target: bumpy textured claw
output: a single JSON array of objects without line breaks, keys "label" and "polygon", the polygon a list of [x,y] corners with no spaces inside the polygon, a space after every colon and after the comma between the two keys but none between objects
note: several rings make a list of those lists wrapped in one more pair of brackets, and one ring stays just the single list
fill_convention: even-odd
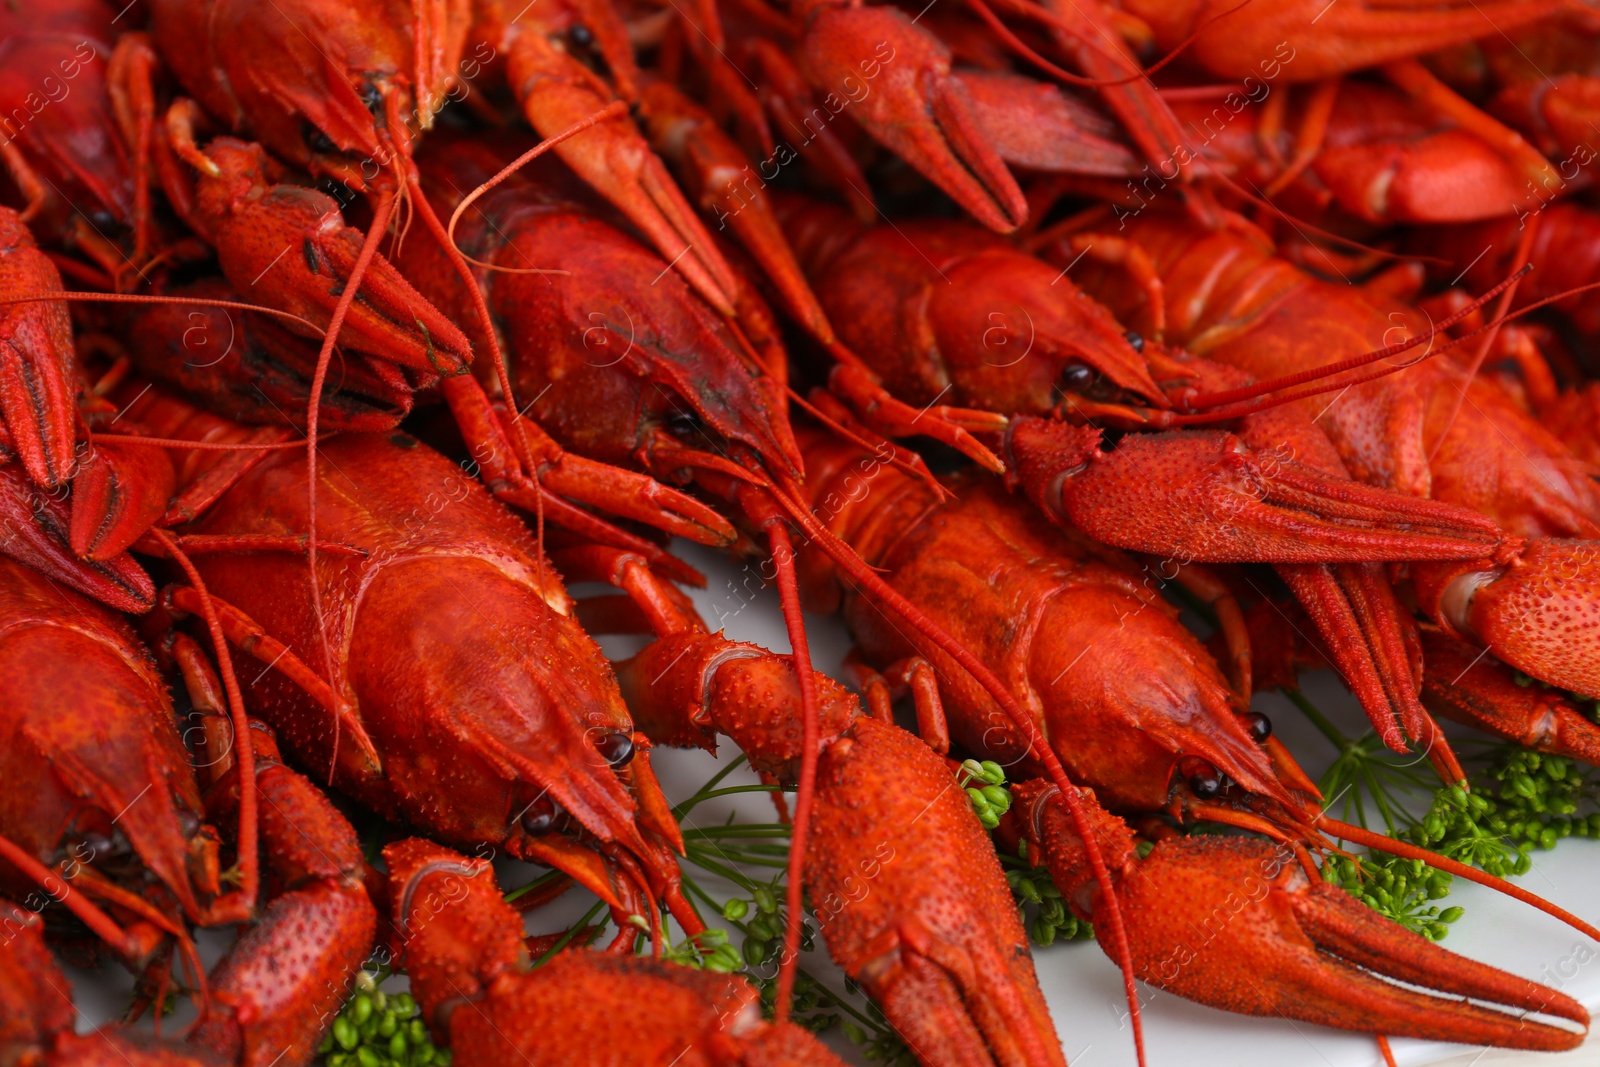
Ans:
[{"label": "bumpy textured claw", "polygon": [[1027,202],[978,119],[965,85],[951,74],[951,55],[945,44],[893,7],[835,5],[825,1],[813,4],[800,50],[800,66],[829,111],[814,117],[825,123],[827,115],[846,109],[867,131],[946,192],[983,225],[1000,232],[1010,232],[1027,220]]},{"label": "bumpy textured claw", "polygon": [[[225,137],[210,142],[205,153],[216,174],[199,173],[195,194],[196,221],[217,250],[219,264],[235,291],[255,294],[253,300],[296,315],[319,328],[328,325],[364,240],[363,233],[346,225],[335,199],[306,187],[268,183],[261,146]],[[386,258],[375,254],[362,279],[359,297],[350,306],[339,337],[344,347],[376,355],[414,371],[445,377],[465,372],[473,356],[466,336],[407,282]],[[290,325],[300,333],[321,340],[319,329]]]},{"label": "bumpy textured claw", "polygon": [[[1456,955],[1381,917],[1329,883],[1311,880],[1289,850],[1261,840],[1207,836],[1170,839],[1157,843],[1143,860],[1136,858],[1129,830],[1102,812],[1098,829],[1116,875],[1136,969],[1143,980],[1191,1000],[1233,1012],[1289,1018],[1352,1030],[1525,1049],[1556,1050],[1577,1047],[1585,1036],[1590,1016],[1583,1006],[1558,991]],[[1072,828],[1064,804],[1052,788],[1035,781],[1016,789],[1031,854],[1043,857],[1058,888],[1081,917],[1092,918],[1097,902],[1083,859],[1083,844]],[[1569,1029],[1529,1017],[1533,1013],[1571,1021],[1584,1029]]]},{"label": "bumpy textured claw", "polygon": [[1421,610],[1452,635],[1490,648],[1496,657],[1536,678],[1587,697],[1600,698],[1600,560],[1600,542],[1540,537],[1527,543],[1521,553],[1503,563],[1487,559],[1471,563],[1418,565],[1413,572]]},{"label": "bumpy textured claw", "polygon": [[1044,419],[1014,419],[1009,440],[1016,479],[1045,510],[1107,543],[1134,550],[1177,555],[1194,561],[1299,563],[1474,559],[1494,550],[1504,536],[1494,522],[1469,509],[1374,488],[1251,448],[1233,434],[1219,431],[1193,431],[1125,436],[1110,453],[1099,450],[1100,431]]},{"label": "bumpy textured claw", "polygon": [[[52,488],[69,480],[74,472],[76,420],[75,352],[66,304],[55,301],[14,303],[0,307],[0,409],[11,444],[35,484]],[[57,267],[41,252],[20,216],[9,208],[0,208],[0,291],[9,296],[26,296],[29,292],[60,291],[63,287]]]},{"label": "bumpy textured claw", "polygon": [[0,465],[0,554],[18,561],[47,576],[118,610],[136,613],[148,611],[155,601],[155,585],[136,561],[124,551],[100,562],[82,560],[72,549],[70,539],[71,518],[67,504],[38,489],[17,464]]},{"label": "bumpy textured claw", "polygon": [[[824,740],[804,865],[805,884],[832,957],[873,996],[922,1063],[931,1067],[966,1065],[1063,1065],[1064,1060],[1027,951],[1027,941],[1002,873],[970,805],[940,758],[921,741],[899,727],[860,715],[859,705],[840,685],[818,676],[819,734]],[[798,682],[790,659],[716,635],[694,632],[665,636],[619,667],[619,678],[642,727],[667,743],[711,746],[716,731],[731,736],[759,768],[792,780],[802,747]]]},{"label": "bumpy textured claw", "polygon": [[849,735],[824,750],[818,769],[818,790],[806,860],[806,878],[831,955],[871,994],[925,1065],[1063,1065],[1065,1060],[1037,982],[1026,937],[993,852],[962,791],[952,787],[949,771],[924,743],[898,727],[862,718]]},{"label": "bumpy textured claw", "polygon": [[[696,291],[723,315],[732,317],[740,283],[661,161],[629,117],[617,115],[560,143],[553,150],[586,182],[626,215]],[[582,65],[538,34],[523,34],[508,58],[507,76],[531,125],[544,136],[552,136],[599,111],[614,100],[610,90]]]},{"label": "bumpy textured claw", "polygon": [[1429,626],[1420,630],[1424,664],[1423,699],[1431,712],[1541,752],[1573,757],[1600,766],[1600,728],[1563,693],[1533,685],[1519,685],[1511,669],[1487,653]]},{"label": "bumpy textured claw", "polygon": [[[770,1025],[761,1018],[756,990],[741,978],[652,960],[568,950],[533,971],[522,937],[522,917],[502,900],[490,866],[418,838],[385,847],[396,939],[417,998],[434,1036],[463,1063],[515,1062],[540,1067],[571,1064],[693,1063],[716,1067],[767,1064],[801,1067],[840,1067],[840,1061],[803,1030],[790,1024]],[[628,1018],[626,1045],[616,1042],[618,1019]]]},{"label": "bumpy textured claw", "polygon": [[[313,1056],[327,1024],[345,1000],[350,983],[372,950],[378,916],[363,884],[364,858],[355,832],[326,795],[303,776],[283,766],[275,743],[268,733],[252,729],[250,741],[255,747],[261,840],[280,891],[210,975],[211,988],[232,1010],[208,1014],[191,1037],[194,1042],[242,1064],[265,1064],[282,1055],[286,1062],[306,1062]],[[222,782],[207,799],[207,815],[227,826],[235,823],[239,785],[236,777]]]}]

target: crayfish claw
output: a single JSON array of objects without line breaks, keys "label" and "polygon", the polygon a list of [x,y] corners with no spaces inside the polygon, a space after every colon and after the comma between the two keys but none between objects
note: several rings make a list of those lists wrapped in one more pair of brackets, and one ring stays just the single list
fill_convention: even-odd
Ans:
[{"label": "crayfish claw", "polygon": [[138,614],[148,611],[155,601],[155,585],[131,555],[123,552],[101,562],[84,561],[73,552],[69,540],[70,518],[68,504],[37,488],[18,464],[0,465],[0,553],[113,608]]},{"label": "crayfish claw", "polygon": [[[833,114],[847,106],[837,94],[882,79],[853,101],[850,114],[870,133],[954,199],[978,221],[997,232],[1011,232],[1027,220],[1027,203],[1013,177],[986,134],[965,86],[952,74],[950,50],[934,36],[893,7],[848,6],[822,1],[811,6],[800,64],[812,86],[825,95],[826,113],[814,108],[813,115]],[[859,60],[863,42],[878,41],[870,57]]]},{"label": "crayfish claw", "polygon": [[1529,542],[1507,560],[1485,559],[1459,564],[1425,564],[1413,568],[1420,609],[1450,635],[1492,649],[1499,659],[1533,677],[1585,697],[1600,698],[1600,644],[1593,624],[1595,595],[1600,594],[1600,541],[1540,537]]},{"label": "crayfish claw", "polygon": [[[74,403],[75,357],[70,319],[64,302],[37,301],[11,304],[0,319],[0,412],[11,449],[17,453],[33,482],[51,489],[73,478],[75,463],[76,408]],[[39,250],[33,236],[16,211],[0,207],[0,277],[9,293],[62,290],[63,284],[57,267]]]},{"label": "crayfish claw", "polygon": [[1477,558],[1492,551],[1504,536],[1494,523],[1465,508],[1373,488],[1258,449],[1227,432],[1194,430],[1125,436],[1112,451],[1099,451],[1086,431],[1040,419],[1015,419],[1010,445],[1022,485],[1041,506],[1098,539],[1124,548],[1210,562],[1324,563]]},{"label": "crayfish claw", "polygon": [[761,1018],[757,991],[741,978],[652,959],[568,949],[534,969],[524,946],[522,917],[503,900],[489,864],[417,838],[385,847],[392,909],[412,988],[436,1040],[464,1063],[506,1062],[508,1053],[518,1052],[516,1062],[533,1067],[591,1061],[597,1050],[616,1038],[619,1019],[628,1017],[629,1063],[690,1062],[718,1067],[769,1065],[791,1067],[842,1067],[841,1062],[812,1036],[790,1023],[770,1024]]},{"label": "crayfish claw", "polygon": [[[1142,860],[1130,846],[1131,836],[1102,811],[1106,842],[1121,839],[1124,847],[1106,849],[1123,914],[1138,918],[1127,927],[1134,966],[1141,980],[1196,1002],[1240,1014],[1284,1017],[1349,1030],[1524,1049],[1559,1050],[1582,1044],[1590,1018],[1582,1005],[1556,990],[1454,954],[1370,910],[1328,882],[1312,881],[1291,847],[1259,839],[1206,836],[1174,837],[1156,843]],[[1034,782],[1017,788],[1018,809],[1033,813],[1026,828],[1030,854],[1043,860],[1062,895],[1082,918],[1092,919],[1097,903],[1082,844],[1059,797]],[[1528,1017],[1534,1013],[1567,1020],[1584,1028],[1571,1029]]]},{"label": "crayfish claw", "polygon": [[[740,283],[710,235],[632,119],[621,115],[608,118],[554,146],[554,151],[579,177],[624,214],[695,291],[725,317],[732,317]],[[552,136],[603,109],[614,100],[609,90],[582,65],[535,34],[523,34],[509,56],[507,76],[530,124],[544,136]]]},{"label": "crayfish claw", "polygon": [[1422,697],[1428,709],[1443,718],[1462,723],[1536,751],[1579,759],[1593,765],[1600,765],[1600,727],[1588,718],[1568,695],[1545,686],[1520,684],[1512,669],[1494,657],[1435,628],[1423,626],[1420,633],[1424,662]]},{"label": "crayfish claw", "polygon": [[[1354,1019],[1369,1018],[1365,1026],[1394,1032],[1401,1022],[1423,1011],[1444,1040],[1556,1051],[1577,1046],[1585,1034],[1526,1019],[1525,1014],[1543,1014],[1569,1020],[1587,1029],[1590,1017],[1582,1005],[1557,991],[1451,952],[1381,917],[1331,884],[1312,884],[1295,902],[1295,913],[1301,928],[1321,952],[1316,972],[1303,971],[1324,992],[1330,989],[1354,1010]],[[1402,982],[1518,1011],[1515,1015],[1464,1000],[1445,999],[1379,979],[1374,973]]]},{"label": "crayfish claw", "polygon": [[[1027,950],[1027,939],[993,850],[962,791],[954,788],[944,762],[908,731],[861,717],[846,736],[823,751],[806,866],[807,885],[831,955],[872,995],[923,1065],[1064,1065],[1065,1061]],[[883,789],[885,768],[893,768],[893,789]]]}]

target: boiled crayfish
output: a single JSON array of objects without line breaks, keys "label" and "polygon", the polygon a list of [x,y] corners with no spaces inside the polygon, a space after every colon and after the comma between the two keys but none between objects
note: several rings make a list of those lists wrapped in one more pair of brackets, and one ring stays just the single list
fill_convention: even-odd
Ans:
[{"label": "boiled crayfish", "polygon": [[[119,12],[95,0],[0,14],[0,560],[0,894],[0,1063],[307,1064],[375,941],[408,973],[432,1038],[466,1061],[835,1065],[839,1061],[791,1017],[805,922],[923,1064],[1060,1067],[1064,1056],[996,848],[1038,868],[1120,968],[1142,1061],[1136,978],[1220,1009],[1375,1032],[1546,1050],[1578,1045],[1589,1014],[1561,992],[1444,952],[1323,882],[1346,841],[1490,885],[1598,937],[1585,921],[1450,856],[1340,820],[1250,697],[1315,661],[1336,666],[1390,749],[1417,749],[1457,791],[1469,778],[1434,713],[1541,752],[1599,762],[1600,441],[1591,300],[1600,227],[1582,202],[1600,57],[1595,18],[1556,0],[1514,4],[967,0],[920,10],[859,0],[508,3],[501,0],[159,0]],[[713,934],[681,858],[695,855],[654,770],[659,746],[718,746],[742,749],[788,823],[781,947],[771,987],[657,958]],[[137,973],[141,1009],[183,986],[201,1014],[190,1033],[77,1032],[56,955],[115,958]],[[712,633],[683,587],[706,583],[669,539],[725,548],[778,586],[787,650]],[[600,948],[531,948],[489,858],[548,866],[528,905],[580,885],[617,930]],[[848,622],[852,692],[814,670],[803,603]],[[1208,647],[1161,592],[1172,581],[1205,603],[1219,631]],[[193,928],[240,925],[238,945],[208,973]],[[1014,786],[969,790],[970,767],[1001,764]],[[592,635],[646,638],[613,662]]]}]

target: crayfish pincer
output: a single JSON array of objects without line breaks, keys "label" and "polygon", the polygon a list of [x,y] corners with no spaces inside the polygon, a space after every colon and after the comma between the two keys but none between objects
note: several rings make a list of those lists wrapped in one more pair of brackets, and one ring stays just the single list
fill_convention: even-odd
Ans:
[{"label": "crayfish pincer", "polygon": [[[1572,449],[1496,384],[1471,374],[1454,355],[1468,350],[1453,341],[1431,344],[1428,358],[1376,379],[1353,384],[1334,404],[1317,398],[1296,399],[1295,406],[1322,427],[1348,474],[1370,486],[1473,510],[1513,536],[1468,562],[1419,562],[1410,568],[1420,610],[1450,636],[1473,643],[1539,680],[1590,697],[1600,696],[1600,629],[1594,625],[1600,537],[1600,489]],[[1263,381],[1282,375],[1316,375],[1372,348],[1369,323],[1399,324],[1383,338],[1409,346],[1438,335],[1417,309],[1377,291],[1324,281],[1282,259],[1258,233],[1205,231],[1170,213],[1152,212],[1130,222],[1120,235],[1138,245],[1164,280],[1166,304],[1187,309],[1163,339]],[[1148,303],[1146,290],[1130,291],[1122,276],[1096,277],[1093,269],[1079,273],[1080,283],[1118,313]],[[1218,263],[1227,265],[1198,288],[1191,272]]]},{"label": "crayfish pincer", "polygon": [[[1113,868],[1125,911],[1143,917],[1133,929],[1134,958],[1141,979],[1184,997],[1230,1011],[1258,1015],[1284,1015],[1334,1027],[1523,1049],[1556,1050],[1576,1048],[1586,1036],[1590,1014],[1566,994],[1454,954],[1370,910],[1335,886],[1306,874],[1290,849],[1259,838],[1173,837],[1158,841],[1141,859],[1130,828],[1102,809],[1096,829],[1100,847]],[[1084,863],[1083,845],[1055,788],[1039,781],[1016,786],[1015,827],[1079,917],[1092,919],[1099,900]],[[1583,1029],[1563,1028],[1530,1016],[1569,1020]]]},{"label": "crayfish pincer", "polygon": [[[534,970],[522,934],[522,917],[503,900],[489,864],[421,839],[408,839],[385,847],[396,947],[435,1040],[451,1049],[457,1063],[515,1062],[533,1067],[563,1067],[577,1062],[601,1067],[671,1063],[709,1067],[756,1067],[783,1064],[795,1067],[842,1067],[842,1063],[810,1034],[792,1023],[769,1023],[761,1017],[757,990],[740,977],[649,959],[569,948]],[[626,1041],[618,1041],[619,1019],[626,1018]]]}]

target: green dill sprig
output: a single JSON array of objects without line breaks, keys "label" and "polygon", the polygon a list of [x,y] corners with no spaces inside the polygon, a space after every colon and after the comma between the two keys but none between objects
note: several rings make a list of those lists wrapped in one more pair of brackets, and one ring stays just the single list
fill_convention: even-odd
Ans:
[{"label": "green dill sprig", "polygon": [[[1565,836],[1600,836],[1600,812],[1590,811],[1597,796],[1596,781],[1572,759],[1538,753],[1510,743],[1490,743],[1472,763],[1472,792],[1455,785],[1440,787],[1423,760],[1391,752],[1371,733],[1352,740],[1341,733],[1299,692],[1289,692],[1288,696],[1335,746],[1339,753],[1319,785],[1331,805],[1341,805],[1341,818],[1368,827],[1369,809],[1381,819],[1387,833],[1500,877],[1520,876],[1530,869],[1533,851],[1549,849]],[[1383,915],[1431,939],[1440,940],[1463,913],[1462,907],[1438,905],[1450,892],[1455,877],[1416,860],[1371,852],[1358,856],[1331,855],[1322,866],[1324,879],[1346,890]],[[1423,815],[1413,814],[1418,798],[1432,796]]]},{"label": "green dill sprig", "polygon": [[319,1062],[326,1067],[451,1067],[452,1053],[436,1047],[420,1014],[420,1009],[409,993],[387,994],[379,987],[387,975],[363,970],[357,973],[352,995],[340,1012],[318,1049]]}]

